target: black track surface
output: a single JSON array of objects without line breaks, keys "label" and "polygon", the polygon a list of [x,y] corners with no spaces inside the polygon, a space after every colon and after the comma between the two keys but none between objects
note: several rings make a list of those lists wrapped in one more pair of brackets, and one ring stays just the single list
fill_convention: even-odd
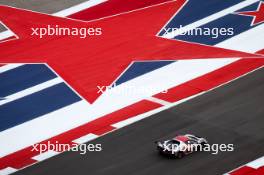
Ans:
[{"label": "black track surface", "polygon": [[[264,155],[264,151],[263,147],[264,141],[264,69],[260,69],[248,75],[233,82],[168,110],[159,113],[148,118],[97,139],[92,143],[101,143],[103,146],[103,152],[90,152],[85,155],[81,155],[75,152],[67,152],[25,169],[16,173],[23,175],[93,175],[173,175],[206,175],[223,174],[241,165],[260,157]],[[206,137],[210,143],[233,143],[235,147],[234,152],[221,152],[216,155],[206,152],[200,152],[187,156],[180,160],[163,157],[156,153],[154,141],[171,137],[181,133],[191,133]]]},{"label": "black track surface", "polygon": [[[68,8],[86,1],[88,0],[0,0],[0,5],[6,5],[14,7],[26,9],[40,12],[44,13],[48,13],[48,14],[57,12],[64,9]],[[1,32],[7,29],[0,24],[0,32]]]}]

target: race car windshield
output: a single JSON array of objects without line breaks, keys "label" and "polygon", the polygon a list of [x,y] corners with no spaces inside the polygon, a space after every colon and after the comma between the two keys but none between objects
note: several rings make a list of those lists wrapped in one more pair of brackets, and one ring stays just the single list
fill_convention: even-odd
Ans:
[{"label": "race car windshield", "polygon": [[190,138],[195,139],[197,138],[193,136],[189,136]]},{"label": "race car windshield", "polygon": [[170,144],[179,145],[180,143],[180,142],[176,140],[172,140],[167,143]]}]

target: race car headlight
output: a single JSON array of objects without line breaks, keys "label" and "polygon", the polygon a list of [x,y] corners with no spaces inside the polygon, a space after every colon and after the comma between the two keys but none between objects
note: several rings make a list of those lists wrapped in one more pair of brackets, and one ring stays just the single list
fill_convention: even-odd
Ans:
[{"label": "race car headlight", "polygon": [[158,146],[163,147],[163,143],[162,145],[159,141]]}]

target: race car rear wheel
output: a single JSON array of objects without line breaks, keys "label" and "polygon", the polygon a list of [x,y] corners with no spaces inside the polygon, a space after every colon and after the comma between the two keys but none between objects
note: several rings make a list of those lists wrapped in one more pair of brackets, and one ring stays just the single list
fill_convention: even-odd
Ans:
[{"label": "race car rear wheel", "polygon": [[202,142],[201,145],[202,149],[205,147],[206,143],[207,142]]}]

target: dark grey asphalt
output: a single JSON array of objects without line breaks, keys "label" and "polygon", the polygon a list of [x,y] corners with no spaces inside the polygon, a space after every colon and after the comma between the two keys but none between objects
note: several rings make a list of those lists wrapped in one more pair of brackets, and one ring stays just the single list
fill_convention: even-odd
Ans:
[{"label": "dark grey asphalt", "polygon": [[[35,11],[51,14],[70,7],[81,3],[86,1],[88,0],[0,0],[0,5],[7,5],[15,7],[22,8]],[[0,32],[5,30],[5,29],[0,23]]]},{"label": "dark grey asphalt", "polygon": [[70,7],[81,3],[86,1],[88,0],[10,0],[0,0],[0,4],[3,5],[7,5],[15,7],[27,9],[41,12],[48,13],[53,13]]},{"label": "dark grey asphalt", "polygon": [[[264,98],[264,68],[222,87],[165,111],[159,113],[141,121],[109,134],[97,139],[92,143],[101,143],[103,146],[103,152],[90,152],[85,155],[81,155],[75,152],[67,152],[49,159],[45,161],[16,173],[18,175],[74,175],[141,175],[173,175],[177,174],[182,175],[207,175],[222,174],[239,166],[264,155],[264,110],[263,106]],[[158,155],[155,149],[153,141],[172,137],[178,133],[191,133],[206,137],[210,143],[233,143],[235,146],[235,152],[222,152],[216,155],[205,152],[195,153],[180,160],[163,157]]]}]

